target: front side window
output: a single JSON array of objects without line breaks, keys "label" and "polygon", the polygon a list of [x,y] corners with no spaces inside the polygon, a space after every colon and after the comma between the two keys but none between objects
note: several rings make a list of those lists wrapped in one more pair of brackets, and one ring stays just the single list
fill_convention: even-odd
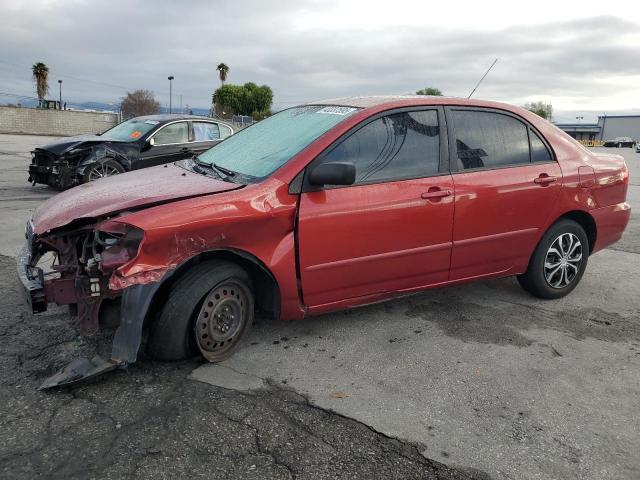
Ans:
[{"label": "front side window", "polygon": [[356,167],[356,184],[370,183],[430,176],[438,173],[440,153],[440,142],[437,112],[433,109],[424,111],[404,112],[388,115],[372,121],[349,136],[323,158],[323,162],[345,161],[354,163]]},{"label": "front side window", "polygon": [[452,115],[455,127],[455,145],[457,153],[458,170],[485,168],[497,168],[506,166],[530,163],[529,143],[527,129],[525,124],[510,116],[498,113],[480,111],[460,110],[453,110]]},{"label": "front side window", "polygon": [[103,133],[101,136],[108,140],[131,142],[135,141],[147,133],[156,126],[159,122],[155,120],[134,118],[121,123]]},{"label": "front side window", "polygon": [[193,122],[194,141],[197,142],[215,141],[220,139],[220,129],[218,124],[210,122]]},{"label": "front side window", "polygon": [[357,108],[341,106],[320,106],[309,105],[289,109],[282,111],[238,132],[199,156],[197,161],[215,165],[224,169],[249,177],[262,178],[268,176],[291,159],[315,140],[358,110]]},{"label": "front side window", "polygon": [[188,126],[187,122],[176,122],[178,123],[169,124],[159,130],[153,137],[156,145],[161,145],[185,143],[188,142]]}]

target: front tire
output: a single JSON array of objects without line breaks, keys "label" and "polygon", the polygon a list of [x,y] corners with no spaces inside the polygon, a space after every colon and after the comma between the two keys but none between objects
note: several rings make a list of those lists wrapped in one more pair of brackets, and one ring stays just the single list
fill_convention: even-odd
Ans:
[{"label": "front tire", "polygon": [[83,176],[83,183],[85,183],[120,174],[125,172],[124,167],[118,162],[112,159],[106,159],[97,162],[86,169]]},{"label": "front tire", "polygon": [[253,321],[254,311],[254,298],[249,276],[245,271],[233,263],[222,261],[206,261],[196,265],[183,275],[172,288],[158,319],[152,324],[147,349],[152,357],[162,360],[177,360],[193,357],[199,351],[205,359],[211,362],[219,362],[231,356],[235,351],[240,341],[248,332]]},{"label": "front tire", "polygon": [[570,293],[580,281],[586,268],[590,249],[587,236],[582,226],[573,220],[563,219],[552,225],[542,238],[531,259],[527,271],[518,277],[519,284],[527,291],[538,298],[547,299],[555,299],[563,297]]}]

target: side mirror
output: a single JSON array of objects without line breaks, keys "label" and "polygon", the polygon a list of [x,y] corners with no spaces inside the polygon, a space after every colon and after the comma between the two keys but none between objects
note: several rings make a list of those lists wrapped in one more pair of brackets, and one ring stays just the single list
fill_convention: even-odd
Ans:
[{"label": "side mirror", "polygon": [[351,185],[355,182],[356,174],[356,169],[354,164],[350,162],[327,162],[316,166],[309,174],[309,183],[316,186],[331,185]]},{"label": "side mirror", "polygon": [[155,140],[156,139],[152,138],[148,141],[149,146],[154,146],[155,144]]}]

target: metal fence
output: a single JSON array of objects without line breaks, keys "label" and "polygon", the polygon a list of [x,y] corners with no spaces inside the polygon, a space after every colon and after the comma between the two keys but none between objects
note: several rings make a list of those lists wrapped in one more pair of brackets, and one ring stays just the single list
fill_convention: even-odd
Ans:
[{"label": "metal fence", "polygon": [[578,142],[584,146],[589,147],[599,147],[603,146],[604,142],[600,140],[578,140]]}]

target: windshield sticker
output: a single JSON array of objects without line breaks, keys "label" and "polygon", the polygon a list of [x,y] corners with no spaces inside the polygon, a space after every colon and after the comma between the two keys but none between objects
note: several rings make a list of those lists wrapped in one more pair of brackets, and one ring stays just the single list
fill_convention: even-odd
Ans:
[{"label": "windshield sticker", "polygon": [[152,125],[156,125],[160,122],[158,121],[150,120],[146,120],[145,123],[148,124]]},{"label": "windshield sticker", "polygon": [[352,107],[332,106],[327,106],[317,111],[316,113],[324,114],[343,115],[347,115],[353,112],[358,109]]},{"label": "windshield sticker", "polygon": [[142,134],[140,131],[133,131],[130,135],[130,137],[135,139],[139,138]]}]

